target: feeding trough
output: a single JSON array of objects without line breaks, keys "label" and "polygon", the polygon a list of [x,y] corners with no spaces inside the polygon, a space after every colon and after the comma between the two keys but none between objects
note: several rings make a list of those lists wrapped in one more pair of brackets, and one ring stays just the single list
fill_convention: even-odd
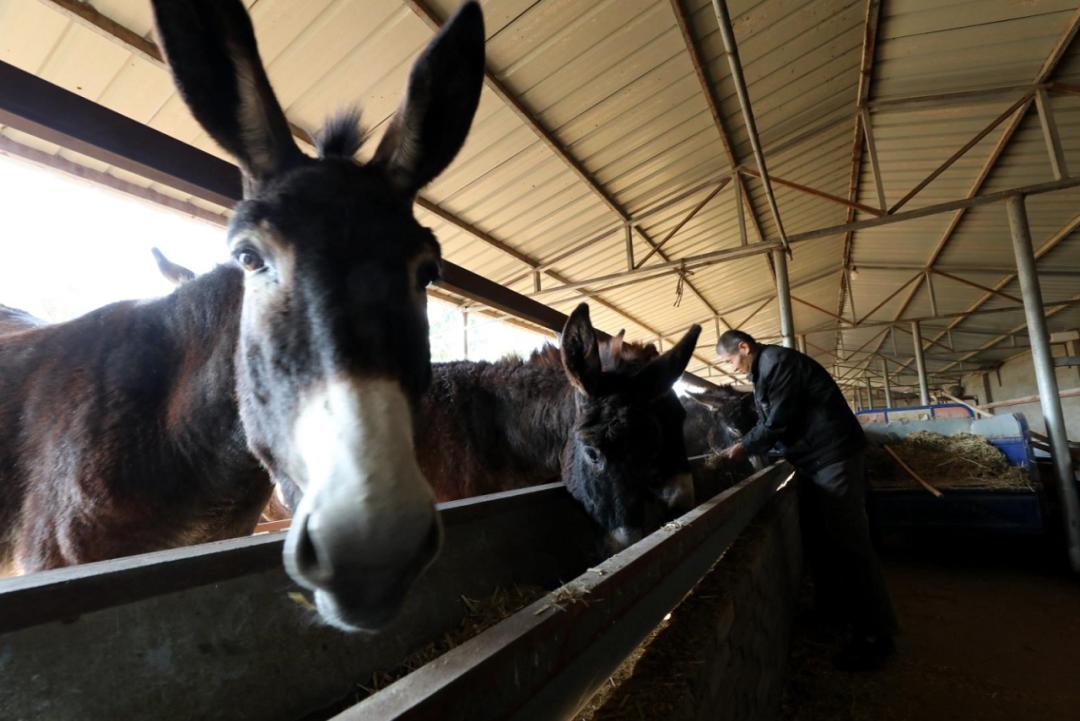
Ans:
[{"label": "feeding trough", "polygon": [[[876,523],[883,529],[898,530],[937,528],[1002,531],[1020,533],[1040,533],[1043,529],[1041,487],[1029,427],[1022,413],[979,419],[964,417],[867,424],[863,427],[870,445],[868,469],[871,505]],[[911,475],[912,471],[941,495],[935,495],[918,486],[914,479],[904,483],[897,480]],[[904,470],[885,453],[885,447],[893,451],[893,457],[922,468]],[[919,464],[921,452],[936,459],[928,464]],[[999,457],[999,466],[987,461],[986,452]],[[941,469],[932,475],[935,466]]]},{"label": "feeding trough", "polygon": [[[439,505],[447,540],[437,563],[423,576],[399,617],[379,635],[348,634],[317,624],[313,613],[294,599],[296,588],[280,568],[281,532],[79,566],[0,581],[0,715],[4,718],[48,718],[53,721],[153,717],[159,720],[248,718],[292,720],[326,718],[344,708],[344,718],[429,718],[436,708],[439,718],[551,718],[552,708],[570,712],[585,700],[740,535],[791,472],[783,463],[757,473],[617,555],[599,563],[600,534],[559,483]],[[477,600],[518,584],[556,590],[350,709],[373,674],[391,671],[410,655],[455,628],[469,611],[461,596]]]}]

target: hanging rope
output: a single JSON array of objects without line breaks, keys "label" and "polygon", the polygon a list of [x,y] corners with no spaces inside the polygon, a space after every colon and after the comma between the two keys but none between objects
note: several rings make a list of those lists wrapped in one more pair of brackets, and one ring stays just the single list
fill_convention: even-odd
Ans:
[{"label": "hanging rope", "polygon": [[683,259],[678,272],[678,278],[675,293],[674,307],[679,307],[683,298],[684,288],[688,275],[693,275],[695,271],[687,270],[686,267],[686,263]]}]

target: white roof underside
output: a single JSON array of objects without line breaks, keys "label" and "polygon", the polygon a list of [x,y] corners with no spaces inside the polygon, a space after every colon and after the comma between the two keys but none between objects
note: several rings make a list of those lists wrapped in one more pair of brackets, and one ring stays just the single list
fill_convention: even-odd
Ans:
[{"label": "white roof underside", "polygon": [[[486,87],[469,139],[453,166],[423,193],[423,198],[540,264],[597,238],[553,264],[542,280],[547,287],[627,270],[621,210],[659,243],[732,171],[721,134],[726,135],[738,163],[756,169],[711,0],[484,0],[489,71],[527,111],[526,118]],[[860,75],[866,70],[871,121],[887,206],[894,203],[1025,93],[1078,17],[1076,3],[1063,0],[891,0],[869,13],[866,0],[730,0],[729,7],[758,131],[771,175],[847,200],[854,176],[858,203],[879,206],[867,152],[852,173]],[[810,352],[827,367],[857,349],[842,365],[880,367],[880,355],[893,357],[893,338],[885,326],[836,331],[836,315],[862,318],[903,284],[910,285],[874,311],[867,323],[933,315],[926,282],[914,278],[929,263],[962,279],[1019,297],[1004,204],[975,207],[954,223],[954,212],[855,232],[851,238],[852,294],[841,300],[845,236],[796,243],[790,265],[796,332],[806,334]],[[396,106],[412,61],[434,32],[414,6],[445,20],[454,0],[248,0],[268,74],[292,124],[314,134],[326,115],[355,102],[377,140]],[[187,112],[163,67],[114,33],[74,16],[53,0],[0,0],[0,59],[211,153],[223,155]],[[778,335],[778,318],[768,255],[697,268],[677,301],[678,274],[589,293],[595,324],[611,333],[625,326],[631,338],[672,342],[693,322],[705,326],[692,370],[705,373],[721,321],[767,339]],[[1053,180],[1036,109],[1031,103],[1020,119],[1008,118],[904,206],[906,210],[966,197],[984,175],[980,193]],[[951,319],[924,322],[931,371],[950,369],[969,351],[964,368],[990,365],[1019,352],[995,334],[1023,328],[1022,312],[973,315],[945,333]],[[527,295],[533,291],[531,266],[419,207],[417,216],[436,231],[448,259]],[[669,261],[740,245],[734,186],[730,183],[662,247]],[[228,210],[3,127],[3,149],[24,149],[152,190],[187,211],[222,217]],[[849,221],[848,206],[775,184],[783,226],[788,235]],[[1046,302],[1074,298],[1080,266],[1080,240],[1069,231],[1039,262]],[[1056,235],[1080,213],[1080,189],[1033,196],[1027,203],[1035,247]],[[1068,166],[1080,169],[1080,98],[1059,90],[1049,94]],[[144,0],[92,0],[100,14],[144,39],[153,39],[149,6]],[[760,180],[747,176],[749,243],[780,238]],[[944,276],[932,277],[940,316],[973,309],[986,291]],[[1080,51],[1068,44],[1046,80],[1080,86]],[[891,99],[1003,87],[1019,86],[994,95],[916,104],[894,104]],[[1080,327],[1080,305],[1052,314],[1051,331]],[[586,296],[579,289],[541,298],[565,313]],[[719,128],[693,64],[697,53],[721,120]],[[911,337],[894,330],[898,360],[911,358]],[[641,260],[651,248],[635,233],[634,255]],[[863,44],[868,32],[877,42],[864,67]],[[697,186],[702,188],[657,212],[647,212]],[[994,295],[980,309],[1016,305]],[[679,27],[683,13],[692,49]],[[584,179],[567,159],[585,168]]]}]

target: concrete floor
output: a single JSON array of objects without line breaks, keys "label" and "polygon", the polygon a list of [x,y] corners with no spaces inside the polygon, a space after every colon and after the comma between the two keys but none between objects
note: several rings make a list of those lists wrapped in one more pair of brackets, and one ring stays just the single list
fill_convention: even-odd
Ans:
[{"label": "concrete floor", "polygon": [[1061,570],[1052,551],[1040,542],[1020,539],[968,540],[937,539],[933,542],[884,553],[885,568],[902,626],[896,657],[883,671],[855,675],[832,670],[829,660],[841,642],[836,635],[814,627],[804,613],[797,619],[782,717],[791,721],[1075,721],[1080,718],[1080,579]]}]

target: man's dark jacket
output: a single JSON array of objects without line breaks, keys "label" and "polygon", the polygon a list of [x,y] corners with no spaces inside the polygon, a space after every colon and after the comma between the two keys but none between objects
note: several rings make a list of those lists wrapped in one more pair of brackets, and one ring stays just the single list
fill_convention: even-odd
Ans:
[{"label": "man's dark jacket", "polygon": [[865,448],[865,439],[861,426],[850,409],[838,386],[824,368],[813,359],[796,351],[775,345],[760,345],[751,367],[751,376],[759,419],[758,424],[741,439],[742,446],[749,454],[762,454],[775,447],[799,470],[809,472],[850,457]]}]

